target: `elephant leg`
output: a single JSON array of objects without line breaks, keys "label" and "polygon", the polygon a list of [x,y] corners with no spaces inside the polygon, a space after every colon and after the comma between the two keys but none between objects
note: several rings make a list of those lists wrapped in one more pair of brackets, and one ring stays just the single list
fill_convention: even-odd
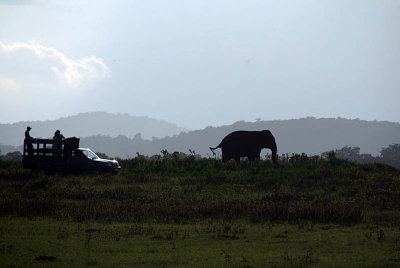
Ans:
[{"label": "elephant leg", "polygon": [[253,161],[257,159],[260,160],[260,157],[258,156],[253,155],[248,157],[249,161]]},{"label": "elephant leg", "polygon": [[260,152],[256,151],[252,151],[254,152],[250,152],[250,154],[248,156],[249,161],[255,161],[253,160],[258,159],[259,161],[260,157]]},{"label": "elephant leg", "polygon": [[226,154],[222,154],[222,161],[225,162],[229,161],[230,160],[230,156]]},{"label": "elephant leg", "polygon": [[277,159],[277,150],[272,149],[272,160],[274,164],[278,164]]}]

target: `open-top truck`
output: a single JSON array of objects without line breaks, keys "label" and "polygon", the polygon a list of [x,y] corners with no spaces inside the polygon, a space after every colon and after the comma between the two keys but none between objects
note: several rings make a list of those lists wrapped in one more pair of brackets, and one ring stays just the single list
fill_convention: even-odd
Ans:
[{"label": "open-top truck", "polygon": [[51,171],[92,172],[101,172],[105,171],[118,172],[121,168],[117,160],[102,159],[89,149],[85,148],[79,148],[79,138],[71,137],[61,141],[57,141],[53,139],[32,138],[24,141],[23,154],[22,162],[24,167],[32,170],[43,171],[47,172]]}]

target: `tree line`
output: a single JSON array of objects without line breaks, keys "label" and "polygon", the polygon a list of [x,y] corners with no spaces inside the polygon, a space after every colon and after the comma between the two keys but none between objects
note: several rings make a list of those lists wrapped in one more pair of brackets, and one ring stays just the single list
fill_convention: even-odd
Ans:
[{"label": "tree line", "polygon": [[354,147],[346,146],[340,149],[336,149],[335,151],[327,152],[323,153],[321,156],[326,157],[333,152],[335,157],[341,159],[363,164],[370,163],[382,163],[399,168],[400,168],[400,144],[392,144],[387,147],[383,147],[380,151],[380,156],[373,156],[370,154],[360,153],[360,147]]},{"label": "tree line", "polygon": [[[335,149],[337,150],[322,153],[320,157],[327,158],[334,156],[334,157],[345,160],[362,164],[373,163],[381,163],[389,165],[395,167],[400,168],[400,144],[392,144],[387,147],[383,147],[380,152],[380,156],[373,156],[370,154],[360,153],[360,148],[356,147],[346,146],[340,149]],[[159,152],[161,153],[146,158],[153,160],[157,160],[161,158],[164,158],[169,155],[173,156],[174,155],[180,158],[184,158],[190,156],[195,156],[196,159],[200,159],[201,155],[197,154],[191,150],[189,154],[181,152],[175,152],[171,154],[165,149]],[[0,150],[0,161],[22,161],[22,154],[18,151],[12,152],[2,155]],[[101,152],[97,152],[98,156],[102,158],[110,158],[106,154]]]}]

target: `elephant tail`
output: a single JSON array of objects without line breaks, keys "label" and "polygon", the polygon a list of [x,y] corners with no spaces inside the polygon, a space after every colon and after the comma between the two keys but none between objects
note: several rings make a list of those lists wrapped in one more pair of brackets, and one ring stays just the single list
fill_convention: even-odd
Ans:
[{"label": "elephant tail", "polygon": [[209,148],[212,152],[214,156],[215,154],[214,150],[220,148],[221,148],[222,144],[221,146],[221,142],[217,147],[214,148],[210,147]]}]

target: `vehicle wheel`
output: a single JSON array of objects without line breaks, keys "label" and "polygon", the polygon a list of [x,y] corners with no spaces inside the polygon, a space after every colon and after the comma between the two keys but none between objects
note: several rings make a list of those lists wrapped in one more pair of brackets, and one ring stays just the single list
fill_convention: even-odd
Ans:
[{"label": "vehicle wheel", "polygon": [[92,174],[98,175],[101,174],[101,170],[99,169],[93,169],[92,172]]}]

